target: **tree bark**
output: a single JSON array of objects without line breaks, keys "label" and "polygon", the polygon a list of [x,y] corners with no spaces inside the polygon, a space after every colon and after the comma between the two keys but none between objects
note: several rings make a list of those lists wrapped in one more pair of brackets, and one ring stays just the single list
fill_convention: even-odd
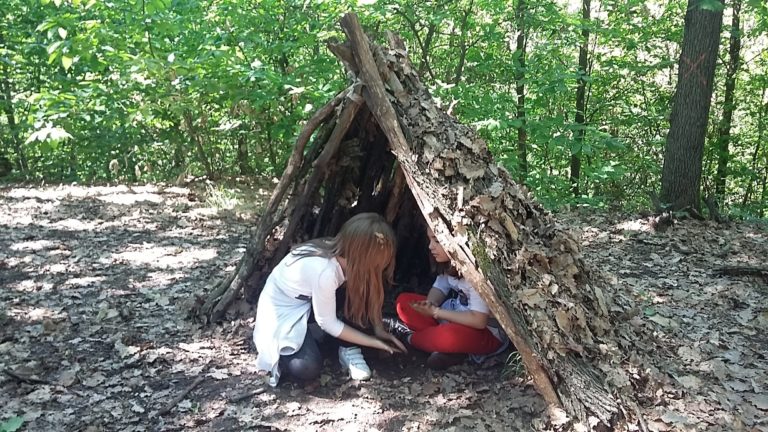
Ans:
[{"label": "tree bark", "polygon": [[574,146],[571,150],[570,175],[571,192],[576,197],[580,197],[581,160],[583,145],[584,145],[586,128],[585,114],[586,110],[586,92],[589,62],[588,54],[590,33],[589,29],[591,13],[591,0],[582,0],[582,19],[581,23],[582,27],[581,35],[582,39],[579,51],[579,65],[576,98],[576,106],[575,121],[577,128],[575,135]]},{"label": "tree bark", "polygon": [[707,10],[701,7],[703,0],[689,0],[685,20],[685,26],[678,72],[676,90],[670,118],[670,127],[665,146],[661,185],[661,201],[673,211],[688,210],[699,215],[701,207],[700,190],[704,144],[713,88],[713,82],[718,53],[719,39],[723,15],[722,11]]},{"label": "tree bark", "polygon": [[717,157],[717,165],[715,183],[715,192],[720,205],[726,206],[726,184],[728,173],[727,169],[730,156],[729,146],[731,139],[731,130],[733,114],[736,108],[735,94],[736,82],[740,64],[741,39],[740,14],[742,0],[732,0],[732,18],[729,43],[729,58],[726,68],[725,87],[722,117],[718,129],[718,135],[716,147]]},{"label": "tree bark", "polygon": [[185,126],[190,137],[194,142],[198,157],[205,170],[206,174],[209,179],[214,179],[215,174],[210,161],[205,151],[203,139],[198,129],[194,124],[191,113],[187,110],[183,115]]},{"label": "tree bark", "polygon": [[460,82],[463,75],[464,68],[466,61],[466,56],[468,48],[467,38],[468,28],[468,20],[470,15],[471,15],[474,4],[474,0],[470,0],[469,4],[463,15],[461,23],[459,41],[459,59],[457,64],[452,82],[453,84],[457,84]]},{"label": "tree bark", "polygon": [[252,169],[250,165],[249,158],[247,135],[246,133],[239,133],[236,139],[237,145],[236,152],[237,150],[237,162],[239,170],[240,175],[244,176],[252,174]]},{"label": "tree bark", "polygon": [[[26,177],[28,172],[28,164],[25,153],[21,145],[16,117],[13,105],[13,101],[12,92],[13,94],[12,84],[9,78],[8,66],[3,63],[2,70],[2,79],[0,79],[0,94],[2,106],[2,110],[6,116],[11,138],[11,144],[17,159],[16,164],[17,169]],[[5,40],[3,34],[0,34],[0,46],[5,46]]]},{"label": "tree bark", "polygon": [[515,18],[517,29],[517,33],[515,53],[517,61],[515,75],[515,86],[517,99],[516,110],[516,118],[519,123],[517,130],[518,168],[519,172],[518,177],[520,183],[525,185],[528,174],[527,141],[527,122],[525,102],[525,85],[524,81],[525,77],[527,36],[526,17],[526,0],[519,0],[515,10]]},{"label": "tree bark", "polygon": [[758,108],[758,118],[757,123],[758,135],[752,157],[751,166],[750,181],[748,181],[747,187],[742,200],[742,206],[746,206],[750,200],[751,196],[754,191],[754,184],[759,179],[758,170],[758,165],[759,157],[763,141],[766,112],[768,111],[768,104],[762,104],[762,101],[765,100],[766,91],[768,91],[768,84],[764,80],[763,83],[760,99],[761,104]]}]

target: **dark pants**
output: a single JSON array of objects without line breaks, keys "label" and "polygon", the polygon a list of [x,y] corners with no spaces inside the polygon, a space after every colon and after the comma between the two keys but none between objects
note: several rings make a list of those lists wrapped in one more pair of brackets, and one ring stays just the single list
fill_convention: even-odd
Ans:
[{"label": "dark pants", "polygon": [[[291,355],[280,357],[280,368],[285,374],[297,379],[306,381],[310,380],[319,379],[323,363],[322,355],[316,339],[312,335],[311,331],[308,329],[301,347],[297,352]],[[344,306],[346,298],[346,287],[341,287],[336,291],[337,303],[337,313],[343,315]],[[366,333],[371,334],[371,330],[366,328],[361,328],[355,325],[343,317],[340,317],[344,324]],[[340,346],[346,347],[350,347],[355,345],[339,339],[335,339]],[[310,313],[309,323],[315,323],[314,314]]]},{"label": "dark pants", "polygon": [[306,381],[314,380],[320,377],[323,361],[319,346],[309,330],[308,330],[303,341],[302,345],[298,351],[290,355],[280,357],[280,367],[283,372],[294,378]]}]

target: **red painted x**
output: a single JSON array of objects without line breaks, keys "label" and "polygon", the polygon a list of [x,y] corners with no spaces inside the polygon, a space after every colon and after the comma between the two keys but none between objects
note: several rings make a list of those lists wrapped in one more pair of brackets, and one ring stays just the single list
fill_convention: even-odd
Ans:
[{"label": "red painted x", "polygon": [[706,56],[703,52],[698,59],[693,63],[687,58],[683,56],[681,58],[684,63],[688,65],[688,71],[684,73],[683,78],[688,78],[689,75],[694,72],[702,84],[706,87],[707,83],[706,79],[698,68],[698,67]]}]

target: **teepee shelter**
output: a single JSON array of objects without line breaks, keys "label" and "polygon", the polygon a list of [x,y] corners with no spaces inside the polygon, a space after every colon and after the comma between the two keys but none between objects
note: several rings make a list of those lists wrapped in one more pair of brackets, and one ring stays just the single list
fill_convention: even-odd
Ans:
[{"label": "teepee shelter", "polygon": [[388,34],[388,47],[371,43],[363,32],[355,15],[345,15],[340,23],[349,40],[328,46],[346,67],[351,84],[309,119],[300,133],[284,173],[264,211],[256,233],[236,270],[213,289],[198,314],[210,321],[221,320],[232,302],[243,293],[254,303],[268,275],[293,244],[315,237],[334,235],[346,219],[359,212],[372,211],[382,213],[398,232],[398,274],[423,264],[413,254],[416,249],[426,252],[426,242],[414,238],[414,229],[424,218],[462,274],[475,286],[516,347],[535,386],[554,411],[589,429],[613,430],[639,413],[632,394],[648,385],[627,351],[633,337],[619,331],[612,316],[618,308],[609,301],[609,284],[584,265],[578,242],[494,161],[485,143],[470,129],[439,109],[412,67],[402,42],[396,35]]}]

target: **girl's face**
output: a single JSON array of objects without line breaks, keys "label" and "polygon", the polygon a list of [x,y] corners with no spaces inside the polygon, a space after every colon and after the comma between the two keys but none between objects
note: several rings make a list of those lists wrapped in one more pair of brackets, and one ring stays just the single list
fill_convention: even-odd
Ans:
[{"label": "girl's face", "polygon": [[428,228],[428,236],[430,241],[429,245],[429,249],[436,262],[441,263],[450,261],[449,257],[443,248],[437,240],[432,230]]}]

